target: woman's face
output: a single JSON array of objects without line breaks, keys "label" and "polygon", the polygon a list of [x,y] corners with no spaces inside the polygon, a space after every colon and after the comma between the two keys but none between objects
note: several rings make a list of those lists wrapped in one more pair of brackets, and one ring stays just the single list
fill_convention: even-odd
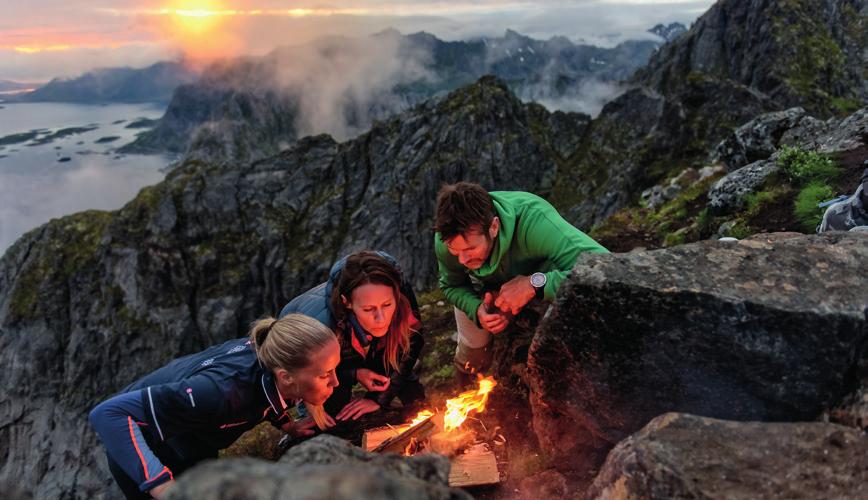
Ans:
[{"label": "woman's face", "polygon": [[[318,350],[313,352],[308,366],[295,372],[292,376],[287,373],[282,375],[291,377],[286,385],[291,396],[303,399],[307,403],[315,405],[322,405],[331,395],[338,382],[335,371],[340,359],[340,348],[336,339],[330,341]],[[282,374],[277,374],[279,380]]]},{"label": "woman's face", "polygon": [[397,306],[392,287],[380,284],[368,283],[357,287],[352,291],[349,302],[345,302],[346,306],[352,310],[362,327],[369,333],[375,337],[381,337],[387,334]]}]

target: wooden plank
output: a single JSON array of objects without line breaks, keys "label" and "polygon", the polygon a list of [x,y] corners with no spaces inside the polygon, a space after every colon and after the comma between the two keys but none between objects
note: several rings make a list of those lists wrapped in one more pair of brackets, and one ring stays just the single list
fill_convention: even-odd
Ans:
[{"label": "wooden plank", "polygon": [[495,454],[484,445],[477,445],[470,448],[463,454],[452,457],[449,478],[449,486],[464,487],[496,484],[500,482],[500,474],[498,470]]},{"label": "wooden plank", "polygon": [[377,452],[390,452],[403,453],[413,438],[418,442],[429,438],[437,429],[437,427],[430,417],[411,427],[397,436],[390,437],[380,443],[370,451]]},{"label": "wooden plank", "polygon": [[363,435],[361,446],[365,451],[371,451],[388,438],[396,436],[410,428],[410,424],[404,424],[400,425],[387,427],[382,427],[366,430]]}]

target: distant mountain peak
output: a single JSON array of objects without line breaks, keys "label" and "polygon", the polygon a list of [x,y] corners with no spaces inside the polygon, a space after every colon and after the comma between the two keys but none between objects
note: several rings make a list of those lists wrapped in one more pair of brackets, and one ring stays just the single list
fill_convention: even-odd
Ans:
[{"label": "distant mountain peak", "polygon": [[678,22],[674,22],[667,25],[662,24],[658,24],[646,31],[661,37],[668,43],[687,31],[687,27]]}]

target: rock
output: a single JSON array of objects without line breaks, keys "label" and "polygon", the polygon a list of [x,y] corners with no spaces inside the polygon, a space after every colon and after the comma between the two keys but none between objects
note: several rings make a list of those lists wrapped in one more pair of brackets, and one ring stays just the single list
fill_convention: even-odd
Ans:
[{"label": "rock", "polygon": [[812,150],[825,154],[831,154],[854,150],[864,146],[868,132],[868,106],[863,108],[840,120],[832,118],[824,122],[818,120],[804,121],[798,126],[784,133],[781,140],[782,144],[800,147],[807,150]]},{"label": "rock", "polygon": [[775,421],[816,419],[824,410],[836,405],[850,388],[857,385],[856,373],[868,334],[864,297],[852,291],[864,289],[868,266],[868,235],[840,233],[819,236],[771,237],[724,243],[706,241],[650,252],[585,256],[559,290],[555,311],[538,328],[527,360],[534,428],[541,445],[554,462],[566,467],[594,467],[601,453],[663,412],[678,411],[724,419]]},{"label": "rock", "polygon": [[852,427],[860,428],[864,431],[868,431],[868,382],[863,382],[863,384],[858,390],[844,398],[841,404],[837,407],[830,410],[826,419],[833,422]]},{"label": "rock", "polygon": [[698,182],[715,175],[726,172],[726,168],[722,165],[710,165],[703,167],[698,171],[699,177]]},{"label": "rock", "polygon": [[277,499],[281,498],[298,499],[399,499],[412,498],[452,500],[473,498],[461,489],[448,487],[449,462],[446,457],[430,454],[408,458],[393,454],[380,455],[365,452],[336,437],[321,435],[293,448],[276,463],[254,459],[225,459],[207,462],[199,465],[180,476],[168,495],[168,499]]},{"label": "rock", "polygon": [[868,438],[858,430],[825,423],[776,423],[734,422],[699,417],[687,414],[669,413],[654,419],[640,431],[621,442],[610,452],[605,464],[585,496],[589,499],[641,498],[650,499],[695,498],[819,498],[860,499],[868,497]]},{"label": "rock", "polygon": [[725,215],[743,207],[746,195],[756,192],[762,187],[769,176],[777,172],[779,168],[774,161],[760,160],[730,173],[713,184],[708,193],[708,202],[707,206],[710,212],[717,215]]},{"label": "rock", "polygon": [[795,127],[805,116],[805,110],[799,106],[787,110],[763,114],[751,120],[734,131],[716,147],[710,158],[710,162],[723,162],[729,170],[735,170],[759,160],[766,159],[778,149],[780,139],[784,132]]}]

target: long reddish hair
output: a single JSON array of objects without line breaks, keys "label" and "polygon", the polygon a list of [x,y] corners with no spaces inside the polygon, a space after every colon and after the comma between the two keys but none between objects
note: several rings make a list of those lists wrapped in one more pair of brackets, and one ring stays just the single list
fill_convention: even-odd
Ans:
[{"label": "long reddish hair", "polygon": [[415,323],[409,299],[401,292],[401,273],[396,267],[378,253],[369,251],[361,251],[348,256],[336,284],[334,285],[330,299],[330,306],[339,324],[346,325],[350,312],[342,300],[342,296],[349,299],[353,290],[364,284],[376,284],[390,287],[396,300],[396,308],[385,338],[384,363],[387,369],[391,367],[399,371],[399,351],[402,358],[408,354],[411,324]]}]

